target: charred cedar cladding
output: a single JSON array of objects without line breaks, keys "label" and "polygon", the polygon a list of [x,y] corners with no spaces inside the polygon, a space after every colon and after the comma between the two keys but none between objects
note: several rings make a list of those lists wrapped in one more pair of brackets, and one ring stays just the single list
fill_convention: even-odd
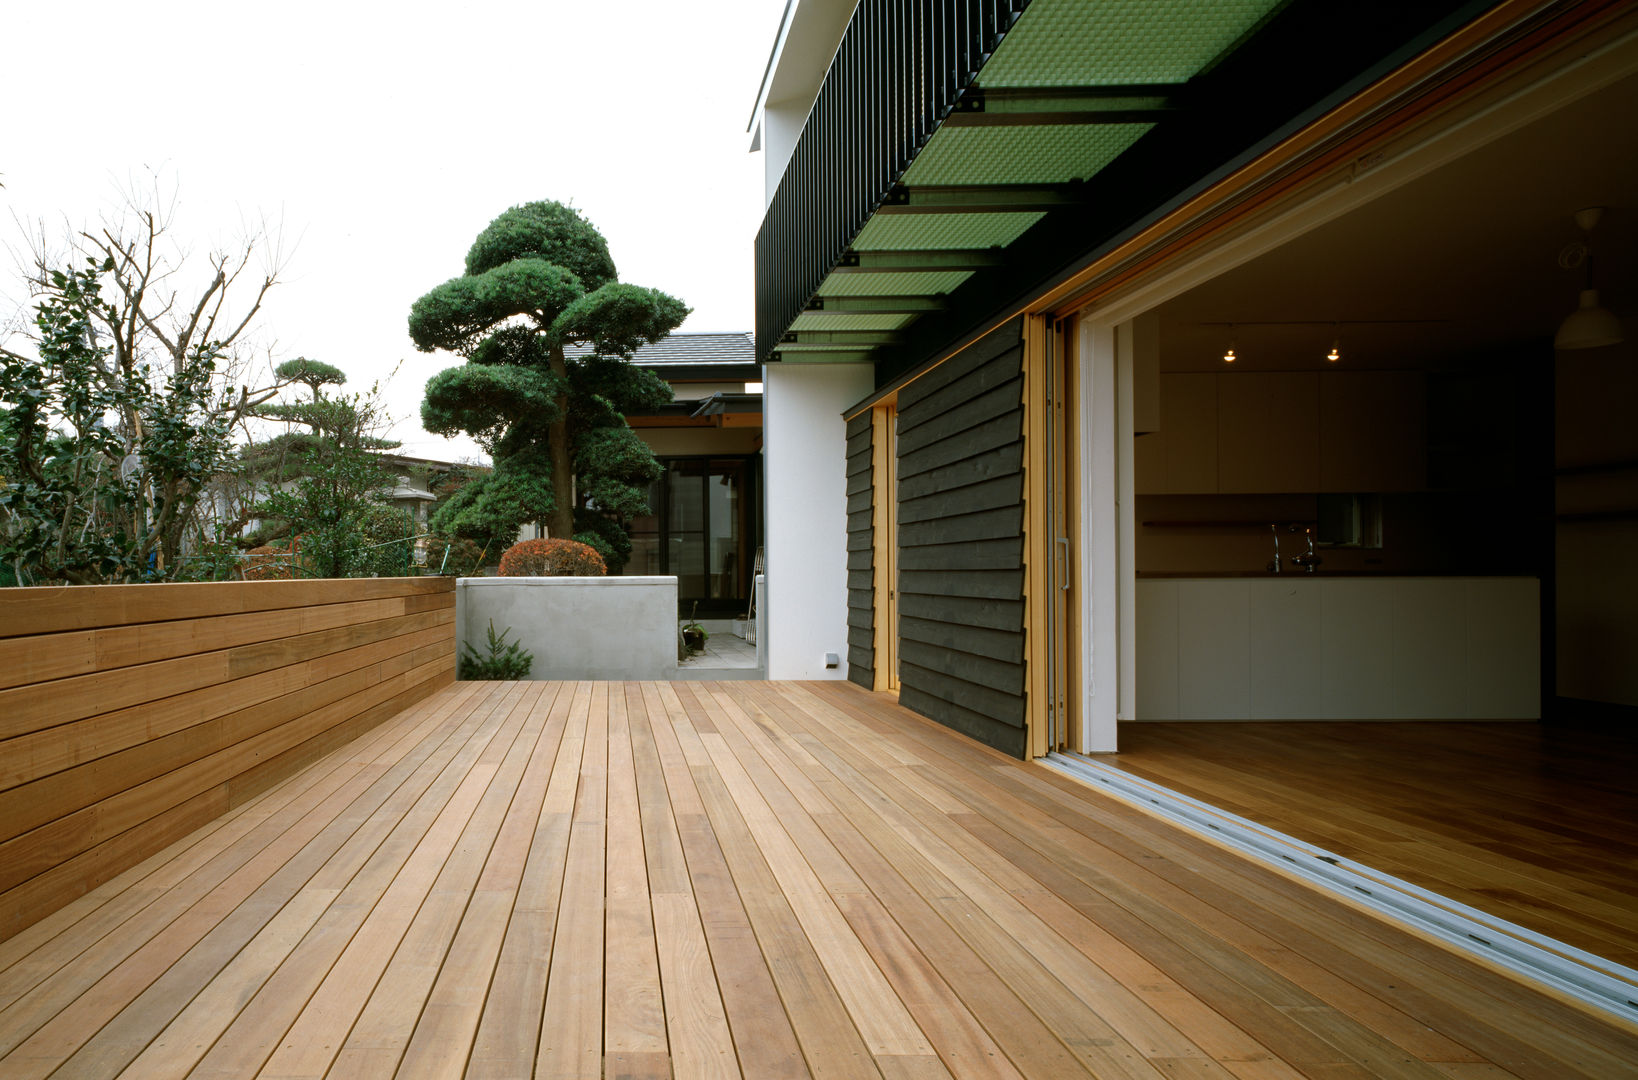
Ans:
[{"label": "charred cedar cladding", "polygon": [[848,678],[868,690],[874,686],[874,590],[876,569],[873,564],[874,538],[872,507],[874,497],[872,464],[873,442],[872,415],[868,410],[848,421],[846,429],[847,557],[848,655]]},{"label": "charred cedar cladding", "polygon": [[[899,559],[900,701],[904,706],[1010,754],[1022,757],[1025,746],[1024,463],[1021,320],[1014,319],[899,391],[897,457]],[[850,473],[855,451],[849,440]]]}]

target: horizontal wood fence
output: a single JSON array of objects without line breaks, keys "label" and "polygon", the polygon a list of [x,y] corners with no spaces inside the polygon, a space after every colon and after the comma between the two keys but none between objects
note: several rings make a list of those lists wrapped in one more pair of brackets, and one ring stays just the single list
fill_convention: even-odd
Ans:
[{"label": "horizontal wood fence", "polygon": [[454,679],[455,596],[452,578],[403,578],[0,589],[0,940],[12,935]]}]

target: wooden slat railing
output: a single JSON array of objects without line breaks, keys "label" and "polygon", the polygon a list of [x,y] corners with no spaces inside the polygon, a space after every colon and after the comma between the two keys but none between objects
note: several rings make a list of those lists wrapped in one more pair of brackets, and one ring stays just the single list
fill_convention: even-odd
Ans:
[{"label": "wooden slat railing", "polygon": [[0,590],[0,939],[6,938],[454,679],[454,579],[403,578],[13,589]]}]

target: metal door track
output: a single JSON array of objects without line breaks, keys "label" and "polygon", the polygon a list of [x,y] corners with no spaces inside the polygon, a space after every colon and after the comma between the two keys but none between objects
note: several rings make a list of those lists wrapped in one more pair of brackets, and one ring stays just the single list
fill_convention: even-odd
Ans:
[{"label": "metal door track", "polygon": [[1055,752],[1039,760],[1043,764],[1190,831],[1215,840],[1243,855],[1283,869],[1310,884],[1339,895],[1517,974],[1633,1023],[1638,1023],[1638,972],[1491,915],[1129,773],[1082,756]]}]

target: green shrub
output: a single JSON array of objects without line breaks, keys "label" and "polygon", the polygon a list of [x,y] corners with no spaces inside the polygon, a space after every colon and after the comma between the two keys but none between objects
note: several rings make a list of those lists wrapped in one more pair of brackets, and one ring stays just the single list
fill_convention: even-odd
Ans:
[{"label": "green shrub", "polygon": [[465,643],[459,666],[459,677],[464,680],[515,680],[527,678],[532,667],[533,655],[521,647],[519,643],[505,641],[510,629],[497,634],[490,619],[487,632],[487,656],[480,655],[469,642]]},{"label": "green shrub", "polygon": [[551,538],[527,540],[515,544],[502,555],[499,566],[500,576],[606,576],[607,568],[602,556],[588,545],[571,540]]},{"label": "green shrub", "polygon": [[364,544],[362,572],[382,577],[409,576],[413,560],[416,526],[413,514],[405,509],[385,504],[374,504],[367,509],[360,523],[361,534]]},{"label": "green shrub", "polygon": [[428,554],[426,566],[427,573],[461,577],[479,576],[488,548],[470,539],[461,537],[451,538],[434,535],[428,539]]}]

